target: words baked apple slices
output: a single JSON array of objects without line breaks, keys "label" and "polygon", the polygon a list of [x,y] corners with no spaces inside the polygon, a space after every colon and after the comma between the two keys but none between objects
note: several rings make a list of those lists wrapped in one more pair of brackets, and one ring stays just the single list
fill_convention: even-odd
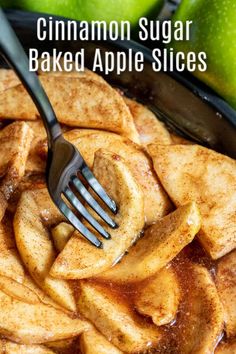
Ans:
[{"label": "words baked apple slices", "polygon": [[146,107],[139,103],[131,99],[125,98],[126,103],[129,108],[134,120],[135,125],[139,134],[140,139],[140,143],[145,146],[152,143],[157,144],[171,144],[172,142],[170,134],[162,122],[158,120],[156,116]]},{"label": "words baked apple slices", "polygon": [[9,220],[8,221],[5,217],[0,224],[0,275],[5,276],[22,283],[24,279],[24,270],[22,262],[19,256],[16,248],[13,230],[12,226]]},{"label": "words baked apple slices", "polygon": [[177,277],[171,267],[161,269],[153,278],[151,278],[141,286],[134,299],[134,305],[137,310],[140,314],[146,315],[151,317],[154,323],[158,326],[164,325],[170,323],[175,319],[179,304],[180,298],[180,290]]},{"label": "words baked apple slices", "polygon": [[56,302],[70,310],[74,311],[76,310],[76,306],[72,290],[69,284],[65,281],[53,278],[49,275],[49,271],[56,257],[56,252],[47,227],[47,224],[56,223],[58,219],[61,220],[62,216],[54,205],[46,189],[39,189],[41,190],[31,191],[29,190],[22,193],[14,218],[14,228],[17,247],[24,263],[29,272],[38,285],[44,289]]},{"label": "words baked apple slices", "polygon": [[33,133],[29,126],[24,122],[15,122],[0,130],[0,175],[1,179],[0,184],[0,222],[4,215],[7,205],[7,203],[15,189],[16,189],[19,183],[25,172],[25,168],[28,155],[30,148],[31,142],[33,138]]},{"label": "words baked apple slices", "polygon": [[219,258],[226,254],[236,247],[236,190],[235,186],[236,178],[236,161],[228,157],[197,145],[150,145],[149,152],[153,159],[154,163],[154,167],[161,182],[170,197],[177,206],[182,205],[187,202],[194,201],[198,203],[202,217],[202,226],[199,235],[199,239],[203,246],[213,259]]},{"label": "words baked apple slices", "polygon": [[153,325],[147,324],[138,317],[129,305],[118,296],[117,296],[113,290],[108,287],[98,284],[86,281],[81,281],[78,302],[79,311],[88,319],[92,322],[101,333],[122,351],[129,353],[139,352],[143,352],[158,343],[161,337],[159,329]]},{"label": "words baked apple slices", "polygon": [[[58,81],[58,77],[51,75],[42,75],[40,80],[51,102],[59,122],[70,126],[102,129],[115,132],[121,134],[137,141],[138,135],[134,125],[132,116],[122,97],[111,86],[104,82],[100,82],[84,77],[78,78],[74,78],[63,76]],[[0,93],[0,117],[3,118],[15,119],[34,120],[38,118],[39,114],[29,95],[27,93],[22,84],[21,84]]]},{"label": "words baked apple slices", "polygon": [[224,308],[225,319],[226,325],[226,332],[228,337],[232,337],[236,336],[236,250],[219,260],[219,262],[217,266],[216,281],[217,288]]},{"label": "words baked apple slices", "polygon": [[92,328],[92,329],[82,333],[80,337],[80,349],[82,354],[92,354],[96,353],[103,354],[122,354],[122,352],[117,348],[100,333],[94,328]]},{"label": "words baked apple slices", "polygon": [[0,333],[7,338],[23,344],[39,344],[62,339],[70,337],[77,336],[82,332],[90,327],[88,323],[78,318],[72,318],[64,312],[51,306],[44,304],[40,302],[36,304],[31,304],[20,301],[12,297],[1,291],[0,292]]},{"label": "words baked apple slices", "polygon": [[143,280],[149,278],[170,262],[187,244],[191,242],[200,228],[201,222],[199,211],[195,203],[189,203],[164,217],[145,230],[143,237],[139,239],[135,245],[131,247],[128,253],[116,266],[97,276],[101,279],[117,282],[134,282]]},{"label": "words baked apple slices", "polygon": [[136,180],[143,190],[144,198],[144,206],[145,220],[146,224],[151,224],[161,217],[167,214],[172,208],[170,201],[166,193],[163,189],[153,169],[152,161],[142,148],[129,140],[116,134],[102,131],[88,131],[86,135],[84,130],[73,130],[65,134],[65,138],[67,139],[77,147],[83,156],[87,164],[92,167],[95,152],[101,148],[112,152],[124,158],[125,163],[127,164]]},{"label": "words baked apple slices", "polygon": [[[105,187],[107,192],[117,203],[119,210],[117,216],[111,215],[115,220],[119,226],[117,229],[107,229],[111,236],[111,240],[103,240],[103,250],[96,248],[90,244],[76,231],[56,259],[51,269],[50,274],[55,277],[72,279],[90,277],[99,273],[111,267],[125,252],[138,237],[144,226],[143,194],[129,169],[122,158],[115,154],[102,150],[98,150],[95,155],[93,172],[101,185]],[[103,221],[98,221],[106,228]]]}]

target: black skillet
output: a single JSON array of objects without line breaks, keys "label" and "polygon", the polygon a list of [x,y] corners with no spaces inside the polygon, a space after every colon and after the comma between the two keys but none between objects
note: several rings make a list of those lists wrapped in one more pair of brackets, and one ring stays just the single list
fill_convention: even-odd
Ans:
[{"label": "black skillet", "polygon": [[[13,10],[7,10],[6,14],[26,50],[30,48],[37,48],[40,52],[47,51],[51,52],[53,47],[61,51],[70,51],[73,53],[84,47],[86,66],[91,67],[95,49],[100,48],[102,52],[109,51],[127,51],[130,47],[134,52],[143,51],[145,58],[145,66],[143,72],[125,72],[120,75],[113,73],[106,77],[106,80],[112,84],[124,90],[127,95],[133,97],[149,106],[167,125],[177,133],[189,138],[199,143],[236,158],[236,111],[231,107],[222,99],[205,86],[199,83],[196,79],[192,79],[187,76],[174,72],[170,73],[158,72],[153,72],[151,65],[152,59],[151,54],[151,50],[133,41],[89,41],[85,42],[75,41],[45,41],[41,42],[37,40],[36,25],[37,19],[43,14],[32,13]],[[54,19],[67,20],[59,17],[53,16]]]}]

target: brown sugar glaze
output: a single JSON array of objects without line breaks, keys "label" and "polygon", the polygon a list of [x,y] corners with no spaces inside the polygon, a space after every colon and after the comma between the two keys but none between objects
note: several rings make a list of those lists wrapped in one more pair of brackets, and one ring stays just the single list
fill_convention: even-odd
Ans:
[{"label": "brown sugar glaze", "polygon": [[[185,336],[188,325],[188,317],[191,310],[191,303],[192,293],[191,288],[193,287],[195,279],[191,274],[191,267],[194,262],[207,268],[214,280],[217,266],[217,261],[212,261],[204,251],[198,241],[194,240],[191,244],[186,247],[171,263],[173,269],[177,276],[181,291],[181,298],[178,311],[175,320],[171,323],[167,325],[158,327],[162,334],[162,338],[157,347],[149,349],[141,354],[181,354],[182,342],[188,340],[187,336]],[[134,297],[139,295],[140,291],[147,283],[150,279],[135,283],[129,284],[130,283],[118,284],[96,279],[88,279],[89,282],[97,283],[103,286],[105,291],[113,292],[112,293],[118,303],[122,302],[128,304],[132,311],[136,319],[143,323],[152,323],[151,318],[138,314],[134,306]]]}]

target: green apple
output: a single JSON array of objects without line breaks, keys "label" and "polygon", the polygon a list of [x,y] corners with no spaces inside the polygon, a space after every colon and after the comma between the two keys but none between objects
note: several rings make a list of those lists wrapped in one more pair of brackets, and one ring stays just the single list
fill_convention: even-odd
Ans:
[{"label": "green apple", "polygon": [[180,5],[172,20],[182,20],[180,21],[193,20],[190,33],[190,40],[179,42],[176,41],[171,44],[175,51],[183,51],[186,53],[191,51],[199,52],[204,50],[207,54],[207,71],[203,72],[197,71],[194,74],[213,89],[226,100],[236,109],[236,0],[182,0]]},{"label": "green apple", "polygon": [[136,25],[140,17],[145,16],[155,18],[157,15],[164,1],[165,0],[109,0],[111,1],[103,0],[39,0],[35,1],[31,0],[0,0],[0,4],[4,7],[11,7],[31,11],[43,12],[73,18],[79,20],[85,20],[89,21],[94,20],[104,20],[108,22],[115,20],[119,21],[124,20],[129,20],[134,27]]}]

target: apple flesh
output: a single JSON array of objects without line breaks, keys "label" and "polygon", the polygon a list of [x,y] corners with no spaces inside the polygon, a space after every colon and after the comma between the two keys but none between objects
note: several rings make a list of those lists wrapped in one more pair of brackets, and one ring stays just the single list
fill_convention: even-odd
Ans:
[{"label": "apple flesh", "polygon": [[183,21],[192,20],[193,22],[190,31],[190,40],[179,42],[175,41],[171,43],[171,47],[176,51],[183,51],[186,53],[190,51],[200,52],[205,51],[207,55],[207,64],[208,68],[205,72],[195,71],[194,75],[212,88],[236,109],[236,0],[213,0],[209,1],[201,0],[183,0],[173,18],[173,21]]}]

